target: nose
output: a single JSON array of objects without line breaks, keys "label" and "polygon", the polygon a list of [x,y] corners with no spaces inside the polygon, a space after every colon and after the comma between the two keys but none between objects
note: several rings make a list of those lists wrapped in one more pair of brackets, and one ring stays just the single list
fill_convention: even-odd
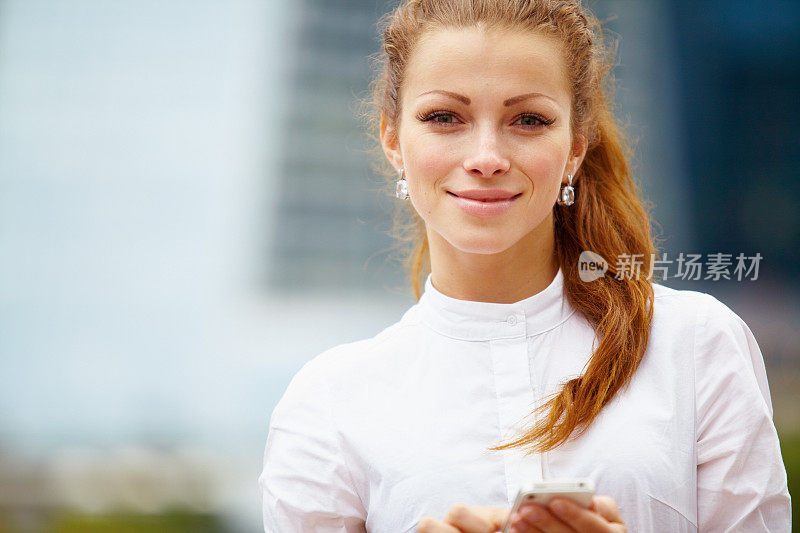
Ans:
[{"label": "nose", "polygon": [[510,160],[503,155],[497,135],[493,132],[484,132],[478,139],[477,145],[472,153],[464,161],[464,167],[467,172],[472,175],[478,177],[490,178],[500,176],[506,173],[510,167]]}]

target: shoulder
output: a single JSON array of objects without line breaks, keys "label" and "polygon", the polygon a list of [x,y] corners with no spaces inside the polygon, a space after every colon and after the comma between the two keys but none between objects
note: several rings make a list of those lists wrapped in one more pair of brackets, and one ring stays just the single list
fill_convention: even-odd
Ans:
[{"label": "shoulder", "polygon": [[712,370],[717,372],[724,367],[735,367],[740,370],[749,370],[757,375],[762,374],[764,365],[762,355],[757,342],[751,330],[742,318],[727,305],[712,295],[704,292],[674,289],[662,285],[654,284],[654,313],[652,334],[659,342],[678,343],[692,354],[697,371]]},{"label": "shoulder", "polygon": [[323,351],[306,362],[293,376],[274,408],[271,419],[271,427],[289,426],[295,428],[316,425],[320,431],[333,422],[337,412],[348,412],[355,399],[354,392],[362,388],[364,384],[391,373],[401,361],[404,350],[403,339],[414,336],[414,332],[408,331],[418,326],[410,309],[400,321],[386,328],[371,338],[340,344]]},{"label": "shoulder", "polygon": [[654,294],[653,317],[648,344],[653,348],[649,351],[668,352],[672,358],[677,350],[681,359],[692,354],[692,347],[701,324],[706,320],[706,309],[712,297],[705,293],[689,290],[680,290],[653,283],[653,290]]},{"label": "shoulder", "polygon": [[687,344],[686,349],[690,348],[698,387],[718,389],[733,386],[737,383],[755,393],[760,393],[767,407],[771,412],[771,404],[765,366],[762,353],[753,332],[743,319],[727,305],[710,294],[696,291],[678,290],[655,284],[654,324],[659,320],[671,324],[684,324],[686,336],[691,335],[691,347]]},{"label": "shoulder", "polygon": [[[335,393],[340,390],[352,390],[351,385],[370,378],[369,365],[375,354],[380,354],[384,351],[382,346],[389,344],[409,326],[408,321],[402,320],[385,329],[371,338],[338,345],[324,351],[306,362],[293,376],[274,408],[271,419],[271,427],[320,424],[323,420],[330,421],[335,410],[334,397],[341,399],[342,395]],[[380,368],[380,365],[371,364],[373,368]]]},{"label": "shoulder", "polygon": [[749,329],[741,317],[728,306],[710,294],[698,291],[688,290],[680,290],[657,284],[653,284],[654,292],[654,319],[661,322],[680,323],[689,326],[707,333],[722,330],[735,331]]},{"label": "shoulder", "polygon": [[701,352],[708,351],[716,346],[735,344],[750,351],[759,350],[752,332],[743,319],[727,305],[712,295],[704,292],[674,289],[654,283],[654,323],[682,324],[694,330],[693,336],[697,350]]},{"label": "shoulder", "polygon": [[399,321],[387,327],[371,338],[336,345],[320,353],[304,364],[294,377],[291,383],[298,382],[308,383],[312,387],[324,384],[339,383],[357,377],[364,379],[368,377],[369,372],[388,367],[391,359],[403,348],[404,343],[415,335],[415,330],[420,324],[416,313],[417,306],[412,306]]}]

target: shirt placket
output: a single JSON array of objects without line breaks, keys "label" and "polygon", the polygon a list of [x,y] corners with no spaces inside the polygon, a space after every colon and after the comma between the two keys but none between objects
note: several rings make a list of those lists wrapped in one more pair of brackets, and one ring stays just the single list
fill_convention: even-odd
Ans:
[{"label": "shirt placket", "polygon": [[[495,385],[497,395],[499,424],[501,432],[500,439],[504,443],[521,435],[521,429],[530,427],[534,419],[530,417],[534,405],[535,397],[534,385],[531,381],[531,364],[528,353],[526,334],[526,322],[524,312],[520,310],[508,315],[499,330],[505,334],[490,342]],[[501,450],[504,462],[506,485],[509,507],[513,502],[522,484],[542,480],[542,461],[539,453],[524,457],[525,450],[520,448]]]}]

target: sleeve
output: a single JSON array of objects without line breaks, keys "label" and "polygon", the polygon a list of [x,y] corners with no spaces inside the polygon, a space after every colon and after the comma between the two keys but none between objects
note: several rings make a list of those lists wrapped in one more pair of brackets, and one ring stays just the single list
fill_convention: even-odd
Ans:
[{"label": "sleeve", "polygon": [[263,469],[258,481],[262,500],[264,528],[267,533],[309,532],[328,533],[365,533],[366,512],[355,488],[332,421],[332,409],[328,386],[323,374],[312,359],[295,375],[271,416],[263,463]]},{"label": "sleeve", "polygon": [[703,532],[741,531],[754,532],[791,532],[791,508],[786,475],[777,434],[772,418],[772,407],[763,357],[754,336],[744,321],[729,308],[710,295],[706,295],[705,318],[700,320],[695,340],[697,490],[699,530]]}]

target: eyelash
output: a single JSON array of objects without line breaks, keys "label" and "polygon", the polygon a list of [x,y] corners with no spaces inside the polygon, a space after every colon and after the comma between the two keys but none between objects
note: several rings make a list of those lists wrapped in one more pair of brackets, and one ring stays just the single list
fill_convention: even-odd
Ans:
[{"label": "eyelash", "polygon": [[[423,122],[433,122],[438,126],[451,127],[455,125],[454,123],[438,122],[434,121],[435,118],[441,116],[455,116],[457,113],[450,111],[442,110],[424,114],[424,113],[417,115],[417,119]],[[529,117],[539,122],[537,124],[523,126],[530,128],[535,128],[552,125],[555,121],[554,119],[547,119],[541,115],[529,113],[524,113],[516,117],[515,122],[520,119]]]}]

